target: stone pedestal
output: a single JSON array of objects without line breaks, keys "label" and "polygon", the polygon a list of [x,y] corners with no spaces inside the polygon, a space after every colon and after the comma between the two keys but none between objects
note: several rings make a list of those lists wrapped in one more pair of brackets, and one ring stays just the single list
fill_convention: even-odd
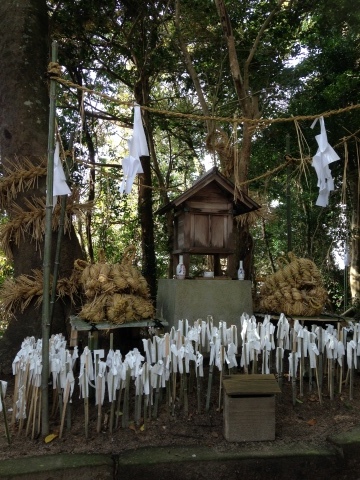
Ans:
[{"label": "stone pedestal", "polygon": [[242,281],[236,280],[209,279],[189,280],[160,279],[158,284],[156,317],[167,321],[169,325],[169,329],[173,326],[177,329],[179,320],[187,320],[191,323],[200,318],[206,321],[207,315],[212,315],[215,324],[220,321],[225,321],[229,324],[234,324],[239,325],[240,316],[245,312],[251,315],[253,311],[251,289],[251,281],[246,280]]}]

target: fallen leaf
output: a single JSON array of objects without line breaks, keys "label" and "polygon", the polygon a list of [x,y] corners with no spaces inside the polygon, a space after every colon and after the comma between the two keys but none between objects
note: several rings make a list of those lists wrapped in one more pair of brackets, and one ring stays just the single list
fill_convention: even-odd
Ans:
[{"label": "fallen leaf", "polygon": [[313,426],[317,423],[316,419],[312,419],[308,421],[307,420],[307,424],[311,426]]},{"label": "fallen leaf", "polygon": [[140,430],[142,433],[145,429],[145,425],[143,425],[145,424],[141,425]]},{"label": "fallen leaf", "polygon": [[49,443],[54,440],[54,439],[58,437],[58,435],[54,433],[50,434],[46,436],[44,441],[46,442],[44,443]]}]

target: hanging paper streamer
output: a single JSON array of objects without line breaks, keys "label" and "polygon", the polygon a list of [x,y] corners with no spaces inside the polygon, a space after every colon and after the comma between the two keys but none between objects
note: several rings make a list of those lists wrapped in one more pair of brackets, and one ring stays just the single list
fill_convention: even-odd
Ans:
[{"label": "hanging paper streamer", "polygon": [[53,189],[53,206],[55,207],[57,200],[57,196],[66,195],[71,194],[71,191],[66,182],[66,178],[63,170],[62,163],[60,157],[60,147],[59,142],[56,142],[56,146],[54,154],[54,166]]},{"label": "hanging paper streamer", "polygon": [[[320,134],[315,136],[318,146],[317,153],[314,155],[312,165],[315,169],[318,179],[319,195],[315,205],[324,207],[328,205],[329,193],[334,190],[334,183],[329,166],[329,164],[340,159],[332,147],[329,145],[326,132],[324,118],[320,116]],[[311,126],[313,129],[318,119],[316,119]]]},{"label": "hanging paper streamer", "polygon": [[123,179],[119,189],[120,193],[124,193],[129,194],[131,191],[135,176],[139,173],[143,173],[140,158],[142,156],[149,156],[149,153],[144,130],[142,122],[140,106],[135,103],[134,110],[134,116],[133,135],[128,141],[129,155],[122,160],[123,174]]}]

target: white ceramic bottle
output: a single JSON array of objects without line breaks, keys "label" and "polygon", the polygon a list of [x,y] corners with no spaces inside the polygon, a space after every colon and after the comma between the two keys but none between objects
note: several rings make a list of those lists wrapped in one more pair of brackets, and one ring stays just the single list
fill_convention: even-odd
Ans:
[{"label": "white ceramic bottle", "polygon": [[243,262],[244,261],[240,260],[239,268],[237,273],[238,279],[239,280],[244,280],[245,278],[245,272],[243,266]]},{"label": "white ceramic bottle", "polygon": [[183,262],[183,255],[179,255],[179,262],[176,268],[176,278],[180,280],[186,279],[185,278],[186,274],[186,270],[185,266]]}]

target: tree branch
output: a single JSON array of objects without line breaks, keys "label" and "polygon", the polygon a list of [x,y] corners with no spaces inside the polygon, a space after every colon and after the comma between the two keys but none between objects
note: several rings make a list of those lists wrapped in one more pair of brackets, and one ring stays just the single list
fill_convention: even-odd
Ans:
[{"label": "tree branch", "polygon": [[271,11],[269,15],[264,22],[259,31],[251,49],[248,57],[244,65],[244,87],[246,91],[249,89],[249,67],[252,61],[257,49],[263,34],[273,18],[277,12],[285,2],[287,0],[278,0],[276,7]]}]

